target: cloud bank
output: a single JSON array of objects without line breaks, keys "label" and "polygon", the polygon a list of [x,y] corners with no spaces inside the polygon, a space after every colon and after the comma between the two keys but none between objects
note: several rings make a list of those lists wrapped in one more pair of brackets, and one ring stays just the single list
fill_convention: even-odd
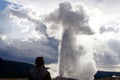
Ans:
[{"label": "cloud bank", "polygon": [[[0,12],[1,19],[0,20],[1,21],[0,32],[1,46],[1,50],[7,51],[6,54],[11,55],[14,57],[21,57],[21,59],[16,60],[18,61],[22,61],[22,59],[23,58],[29,59],[31,58],[33,63],[35,61],[32,59],[38,56],[43,56],[47,62],[47,63],[56,62],[57,60],[57,56],[58,44],[58,40],[55,39],[51,37],[48,37],[47,33],[46,32],[46,27],[41,21],[39,17],[36,18],[35,16],[36,16],[34,12],[30,9],[26,8],[21,5],[12,3],[10,3],[4,10]],[[0,54],[3,58],[7,59],[8,56],[3,55],[5,54],[4,52]],[[25,60],[30,63],[32,63],[29,61]],[[54,54],[54,58],[53,56]],[[24,60],[23,61],[26,61]]]}]

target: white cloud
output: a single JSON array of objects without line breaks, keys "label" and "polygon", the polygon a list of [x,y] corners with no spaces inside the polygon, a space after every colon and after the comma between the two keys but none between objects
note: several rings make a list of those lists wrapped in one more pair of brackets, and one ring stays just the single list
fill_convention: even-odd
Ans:
[{"label": "white cloud", "polygon": [[[36,56],[41,56],[46,57],[44,58],[49,60],[56,61],[57,61],[57,56],[58,54],[57,49],[58,41],[53,38],[53,39],[48,37],[46,31],[46,27],[43,23],[42,25],[40,18],[36,16],[34,12],[30,9],[18,4],[15,4],[11,3],[1,12],[0,13],[1,18],[0,19],[1,23],[0,24],[0,34],[1,44],[0,48],[1,50],[5,50],[11,53],[6,53],[8,54],[17,57],[25,58],[25,57],[29,58],[38,57]],[[51,62],[49,61],[48,61],[49,63]],[[3,54],[2,52],[1,54]]]},{"label": "white cloud", "polygon": [[4,40],[8,37],[5,35],[0,35],[0,39],[3,40]]},{"label": "white cloud", "polygon": [[25,0],[27,1],[19,0],[6,0],[8,1],[20,4],[24,5],[26,7],[30,8],[39,15],[40,14],[44,14],[51,11],[52,10],[60,3],[58,2],[62,2],[59,0],[51,0],[53,1],[47,0],[42,1],[44,0]]}]

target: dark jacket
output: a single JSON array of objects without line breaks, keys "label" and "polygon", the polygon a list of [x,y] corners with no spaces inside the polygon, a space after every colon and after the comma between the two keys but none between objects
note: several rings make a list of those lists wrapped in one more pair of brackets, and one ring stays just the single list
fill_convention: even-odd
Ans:
[{"label": "dark jacket", "polygon": [[29,74],[28,79],[31,80],[51,80],[51,78],[50,73],[46,70],[48,69],[42,68],[36,68],[36,67],[32,69],[29,71]]}]

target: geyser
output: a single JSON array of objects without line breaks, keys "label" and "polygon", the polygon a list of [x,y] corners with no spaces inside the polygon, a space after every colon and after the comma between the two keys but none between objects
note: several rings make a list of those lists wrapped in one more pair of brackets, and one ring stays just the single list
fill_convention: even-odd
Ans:
[{"label": "geyser", "polygon": [[96,72],[96,68],[93,58],[93,53],[87,51],[86,52],[84,48],[88,45],[84,45],[86,46],[80,45],[81,44],[76,45],[76,38],[70,30],[66,30],[64,33],[63,37],[62,38],[61,47],[59,63],[59,71],[60,77],[65,77],[72,78],[80,80],[92,80],[94,75]]},{"label": "geyser", "polygon": [[[45,17],[44,21],[50,24],[46,26],[49,26],[51,30],[52,28],[54,31],[53,27],[54,27],[58,29],[60,28],[58,27],[62,27],[63,31],[61,41],[61,45],[59,57],[59,73],[60,77],[65,77],[72,78],[80,80],[92,80],[94,75],[96,71],[96,68],[95,63],[93,58],[94,56],[91,49],[90,53],[89,50],[87,51],[86,45],[81,45],[79,41],[79,44],[76,39],[79,37],[79,38],[82,37],[77,35],[88,36],[93,35],[92,31],[88,25],[88,17],[85,12],[84,9],[84,7],[79,5],[77,8],[72,6],[69,2],[62,2],[64,3],[60,3],[59,8],[55,10],[56,11],[50,13],[49,15]],[[81,42],[82,44],[82,40],[80,40]],[[50,35],[49,32],[48,34]]]}]

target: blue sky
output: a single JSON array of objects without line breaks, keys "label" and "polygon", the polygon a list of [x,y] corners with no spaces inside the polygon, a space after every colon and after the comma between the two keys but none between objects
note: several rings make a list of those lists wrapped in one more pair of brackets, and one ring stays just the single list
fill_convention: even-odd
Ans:
[{"label": "blue sky", "polygon": [[[0,51],[1,49],[0,55],[2,58],[7,59],[26,62],[33,63],[36,56],[44,56],[47,63],[51,63],[59,61],[58,60],[58,55],[62,34],[63,30],[62,29],[61,23],[59,23],[59,25],[55,23],[55,20],[53,23],[49,22],[45,22],[43,19],[51,13],[58,9],[59,5],[59,4],[64,1],[56,0],[51,1],[49,0],[35,0],[37,1],[31,0],[25,0],[27,1],[21,0],[0,0]],[[120,44],[120,11],[119,7],[120,1],[118,0],[79,0],[68,0],[64,0],[69,2],[73,7],[77,4],[79,4],[85,7],[86,14],[88,14],[89,18],[89,26],[95,34],[94,34],[92,39],[91,40],[87,42],[86,39],[82,39],[84,46],[85,47],[86,47],[86,43],[90,44],[92,40],[93,45],[89,45],[89,47],[93,47],[94,49],[95,55],[95,60],[97,64],[98,67],[104,66],[108,66],[110,65],[114,67],[120,65],[120,61],[119,56],[120,56],[118,48]],[[81,39],[80,41],[79,38],[78,36],[78,40],[77,44],[80,44]],[[55,17],[56,20],[59,21],[58,18]]]},{"label": "blue sky", "polygon": [[10,3],[4,0],[0,0],[0,11],[4,10],[4,8]]}]

